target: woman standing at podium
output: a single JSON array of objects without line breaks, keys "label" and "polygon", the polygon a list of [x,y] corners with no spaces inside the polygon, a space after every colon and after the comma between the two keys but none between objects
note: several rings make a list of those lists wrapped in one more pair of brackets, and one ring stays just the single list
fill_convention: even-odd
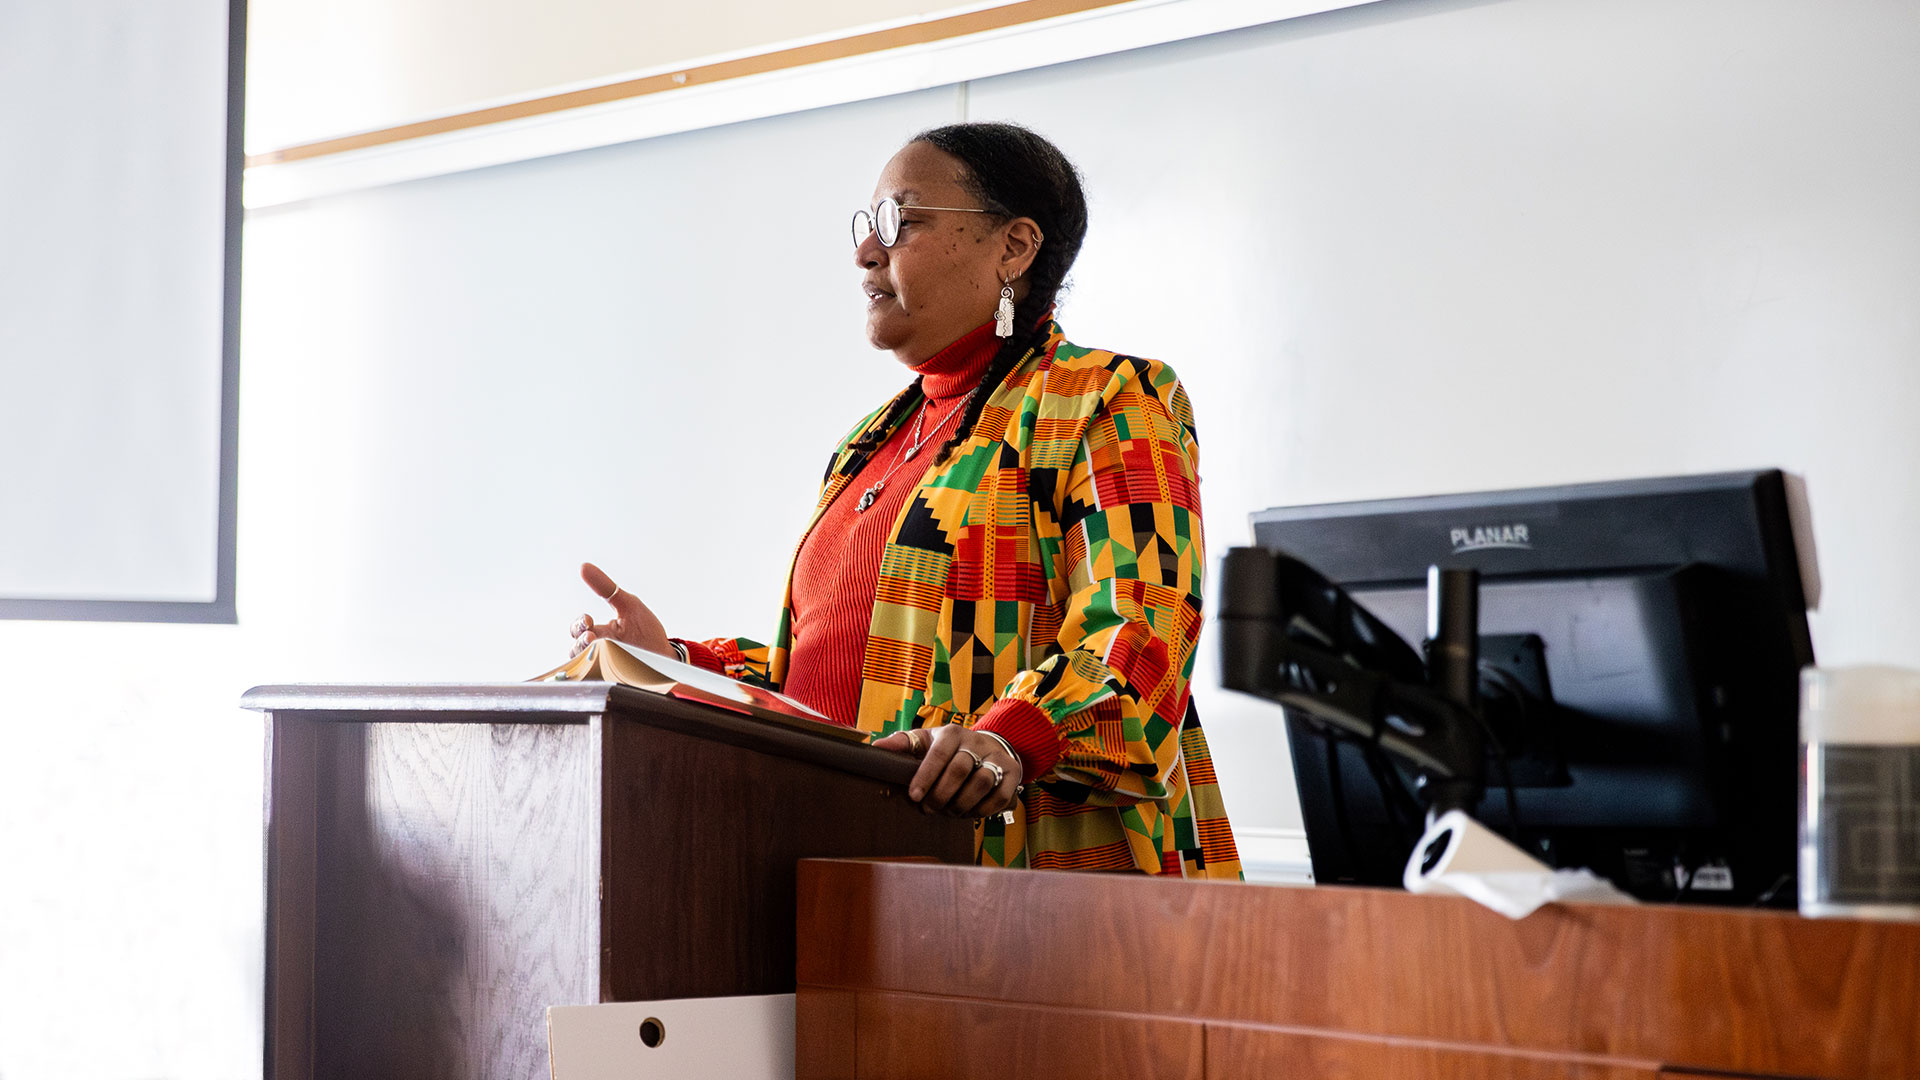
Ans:
[{"label": "woman standing at podium", "polygon": [[976,851],[982,865],[1239,877],[1239,862],[1188,687],[1201,620],[1204,557],[1193,420],[1184,388],[1164,363],[1070,344],[1053,318],[1054,303],[1087,232],[1086,204],[1075,167],[1048,141],[1017,125],[974,122],[929,130],[911,140],[883,168],[870,207],[854,214],[855,259],[868,300],[867,337],[914,372],[913,384],[853,426],[831,455],[815,514],[795,553],[779,626],[770,646],[739,638],[672,640],[646,606],[589,564],[582,576],[616,611],[605,624],[583,615],[573,626],[577,649],[608,636],[778,690],[841,722],[875,733],[875,744],[922,760],[908,793],[930,810],[980,817]]}]

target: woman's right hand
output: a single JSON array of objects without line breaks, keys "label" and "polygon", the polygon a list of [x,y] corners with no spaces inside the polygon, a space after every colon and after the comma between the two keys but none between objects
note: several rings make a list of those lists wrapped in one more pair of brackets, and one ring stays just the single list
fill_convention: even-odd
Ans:
[{"label": "woman's right hand", "polygon": [[662,624],[650,609],[636,597],[620,588],[593,563],[583,563],[580,575],[592,591],[612,607],[614,613],[611,619],[597,624],[590,614],[583,614],[572,625],[570,633],[574,640],[570,656],[576,656],[596,639],[609,638],[656,653],[671,655],[673,650]]}]

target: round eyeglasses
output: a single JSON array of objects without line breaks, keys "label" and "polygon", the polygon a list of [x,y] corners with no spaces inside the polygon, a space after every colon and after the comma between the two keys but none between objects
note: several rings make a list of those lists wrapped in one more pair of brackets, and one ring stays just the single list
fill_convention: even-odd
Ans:
[{"label": "round eyeglasses", "polygon": [[891,197],[882,199],[871,213],[864,209],[856,211],[851,221],[851,234],[856,247],[865,242],[868,236],[877,234],[881,246],[889,248],[898,243],[902,210],[917,210],[980,213],[993,213],[987,209],[908,205],[904,206]]}]

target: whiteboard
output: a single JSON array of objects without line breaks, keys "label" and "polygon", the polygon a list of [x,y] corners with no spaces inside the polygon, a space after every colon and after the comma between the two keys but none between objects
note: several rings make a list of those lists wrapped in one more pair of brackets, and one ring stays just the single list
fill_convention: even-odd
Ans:
[{"label": "whiteboard", "polygon": [[32,0],[0,6],[0,142],[0,253],[0,519],[0,617],[204,621],[232,620],[240,96],[245,6],[238,0],[108,0],[80,5]]}]

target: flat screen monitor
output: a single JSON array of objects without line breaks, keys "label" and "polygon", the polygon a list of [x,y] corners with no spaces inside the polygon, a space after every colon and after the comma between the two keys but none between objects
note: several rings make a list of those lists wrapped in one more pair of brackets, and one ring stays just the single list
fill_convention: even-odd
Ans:
[{"label": "flat screen monitor", "polygon": [[[1554,866],[1590,868],[1644,900],[1788,906],[1794,897],[1797,772],[1797,672],[1814,660],[1805,613],[1817,590],[1803,493],[1796,477],[1772,470],[1443,496],[1276,508],[1252,514],[1255,542],[1313,566],[1417,648],[1425,635],[1427,567],[1473,567],[1481,574],[1479,683],[1491,734],[1485,796],[1475,814]],[[1315,877],[1321,883],[1397,885],[1422,823],[1411,776],[1366,745],[1289,712],[1289,739]]]}]

